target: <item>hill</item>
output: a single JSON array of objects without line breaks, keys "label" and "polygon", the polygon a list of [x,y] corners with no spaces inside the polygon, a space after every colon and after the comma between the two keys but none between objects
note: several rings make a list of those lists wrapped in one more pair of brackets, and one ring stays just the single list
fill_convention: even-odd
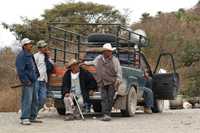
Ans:
[{"label": "hill", "polygon": [[150,16],[148,13],[144,13],[141,21],[137,23],[132,25],[132,28],[135,29],[139,28],[144,29],[147,33],[150,39],[151,43],[150,48],[144,49],[145,53],[154,66],[155,58],[162,52],[168,52],[173,53],[177,65],[178,71],[181,75],[181,89],[182,87],[181,93],[186,95],[193,96],[200,96],[200,68],[199,70],[200,64],[200,25],[200,2],[196,6],[188,10],[180,9],[176,12],[166,13],[159,12],[155,17]]}]

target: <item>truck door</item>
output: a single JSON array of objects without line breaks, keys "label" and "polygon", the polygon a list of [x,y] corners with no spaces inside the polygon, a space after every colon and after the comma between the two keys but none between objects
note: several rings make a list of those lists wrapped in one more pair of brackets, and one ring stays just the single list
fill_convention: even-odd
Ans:
[{"label": "truck door", "polygon": [[[177,72],[176,71],[173,55],[169,53],[161,53],[157,61],[157,63],[155,69],[153,73],[153,87],[152,89],[154,93],[154,97],[157,99],[170,100],[172,100],[176,98],[179,87],[179,76]],[[162,66],[161,61],[164,57],[166,57],[170,59],[169,61],[171,62],[170,66],[172,66],[172,70],[162,73],[164,72],[158,72],[159,70],[159,66]]]}]

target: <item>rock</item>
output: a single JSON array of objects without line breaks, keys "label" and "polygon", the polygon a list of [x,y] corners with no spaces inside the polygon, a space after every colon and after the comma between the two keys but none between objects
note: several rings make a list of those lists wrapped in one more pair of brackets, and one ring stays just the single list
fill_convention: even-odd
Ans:
[{"label": "rock", "polygon": [[183,108],[186,109],[191,109],[192,108],[192,104],[188,103],[190,102],[184,101],[183,104]]},{"label": "rock", "polygon": [[183,107],[183,100],[182,95],[178,95],[176,99],[174,100],[170,100],[170,109],[182,109]]}]

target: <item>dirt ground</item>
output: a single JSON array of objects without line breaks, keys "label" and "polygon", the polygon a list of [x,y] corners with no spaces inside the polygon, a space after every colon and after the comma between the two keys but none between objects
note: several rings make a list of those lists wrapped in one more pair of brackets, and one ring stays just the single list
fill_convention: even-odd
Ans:
[{"label": "dirt ground", "polygon": [[200,109],[176,110],[167,110],[160,114],[156,114],[148,115],[138,111],[134,117],[122,117],[118,114],[114,114],[112,122],[104,122],[100,121],[98,115],[96,119],[92,116],[87,116],[85,121],[80,120],[68,121],[63,121],[64,116],[59,116],[54,109],[50,111],[41,112],[40,115],[42,121],[43,119],[43,124],[33,124],[29,126],[23,126],[19,124],[19,114],[15,113],[0,113],[0,133],[162,133],[160,132],[167,133],[200,133]]}]

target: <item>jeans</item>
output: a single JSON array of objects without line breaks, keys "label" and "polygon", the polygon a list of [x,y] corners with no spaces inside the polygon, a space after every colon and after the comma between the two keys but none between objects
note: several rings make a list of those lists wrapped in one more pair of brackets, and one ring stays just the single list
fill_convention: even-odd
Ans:
[{"label": "jeans", "polygon": [[153,108],[154,104],[154,96],[152,90],[152,80],[149,76],[149,78],[145,80],[143,79],[141,80],[141,84],[143,84],[143,86],[141,88],[143,92],[144,103],[144,107],[149,108]]},{"label": "jeans", "polygon": [[101,89],[102,104],[101,102],[102,106],[102,113],[107,115],[111,115],[112,106],[114,101],[115,89],[113,85],[106,85],[108,86],[103,86]]},{"label": "jeans", "polygon": [[84,103],[84,107],[86,112],[89,113],[91,109],[91,105],[92,105],[91,101],[88,101]]},{"label": "jeans", "polygon": [[143,87],[143,91],[144,103],[145,104],[144,107],[151,108],[152,108],[154,104],[154,100],[153,93],[151,89],[146,87]]},{"label": "jeans", "polygon": [[32,84],[27,86],[23,86],[22,89],[21,105],[21,112],[22,110],[21,116],[22,121],[23,119],[27,119],[34,120],[37,116],[38,105],[37,98],[35,83]]},{"label": "jeans", "polygon": [[43,108],[44,105],[46,101],[47,95],[47,86],[45,81],[36,81],[37,95],[38,105],[39,103],[38,107],[38,111],[42,108]]}]

